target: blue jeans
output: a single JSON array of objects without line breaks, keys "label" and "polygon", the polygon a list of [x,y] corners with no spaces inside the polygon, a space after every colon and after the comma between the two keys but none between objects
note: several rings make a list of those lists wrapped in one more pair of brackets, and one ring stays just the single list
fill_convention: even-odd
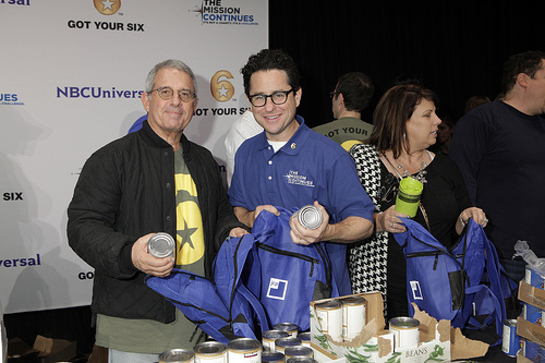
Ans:
[{"label": "blue jeans", "polygon": [[129,352],[125,352],[112,349],[109,349],[108,362],[111,363],[154,363],[158,362],[158,354],[135,353]]}]

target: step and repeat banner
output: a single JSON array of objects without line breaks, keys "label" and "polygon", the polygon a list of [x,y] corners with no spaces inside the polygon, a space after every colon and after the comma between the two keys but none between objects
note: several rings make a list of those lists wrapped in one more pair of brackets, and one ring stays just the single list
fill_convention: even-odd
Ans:
[{"label": "step and repeat banner", "polygon": [[66,210],[82,166],[91,153],[105,144],[126,134],[132,125],[145,114],[140,98],[147,74],[154,65],[168,58],[180,59],[192,68],[197,78],[199,106],[191,123],[185,131],[189,139],[209,148],[225,173],[224,138],[230,126],[249,106],[244,95],[240,70],[250,55],[268,46],[268,1],[263,0],[0,0],[0,213],[0,303],[5,313],[11,313],[86,305],[90,303],[94,270],[71,251],[66,238]]}]

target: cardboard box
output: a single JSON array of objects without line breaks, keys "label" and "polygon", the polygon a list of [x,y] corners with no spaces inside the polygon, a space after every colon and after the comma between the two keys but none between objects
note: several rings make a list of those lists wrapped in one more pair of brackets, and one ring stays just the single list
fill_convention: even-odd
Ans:
[{"label": "cardboard box", "polygon": [[19,338],[11,339],[8,343],[8,358],[30,358],[34,357],[44,363],[49,363],[67,361],[72,360],[76,355],[76,346],[75,342],[65,340],[48,338],[38,335],[35,340],[33,347],[31,347]]},{"label": "cardboard box", "polygon": [[311,333],[311,347],[329,360],[333,360],[345,357],[350,362],[364,362],[384,363],[394,361],[402,363],[421,363],[431,360],[435,362],[448,362],[455,359],[464,359],[484,356],[488,349],[488,344],[481,342],[469,340],[462,335],[460,330],[451,328],[449,321],[443,320],[439,322],[420,310],[415,305],[415,313],[414,317],[420,321],[420,344],[415,347],[394,351],[392,335],[385,328],[385,322],[383,314],[383,304],[382,295],[378,292],[351,295],[364,297],[367,301],[366,316],[366,325],[358,336],[350,341],[335,341],[329,335],[322,332],[322,326],[317,316],[315,308],[316,303],[327,301],[323,300],[310,303]]},{"label": "cardboard box", "polygon": [[518,299],[523,302],[534,306],[542,310],[545,310],[545,290],[532,286],[523,281],[521,281],[519,285]]}]

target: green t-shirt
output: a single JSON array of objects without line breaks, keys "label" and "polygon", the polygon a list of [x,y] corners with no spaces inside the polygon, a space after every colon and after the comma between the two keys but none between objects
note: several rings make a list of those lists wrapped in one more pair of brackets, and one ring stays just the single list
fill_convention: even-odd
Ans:
[{"label": "green t-shirt", "polygon": [[[139,319],[129,319],[107,316],[99,314],[97,318],[96,345],[117,350],[138,353],[160,353],[172,349],[191,349],[203,338],[200,329],[195,335],[192,342],[188,342],[195,330],[195,325],[186,318],[177,308],[175,322],[164,324],[153,320]],[[175,169],[177,232],[176,267],[204,276],[204,241],[201,212],[198,201],[196,188],[183,157],[182,149],[175,151]]]}]

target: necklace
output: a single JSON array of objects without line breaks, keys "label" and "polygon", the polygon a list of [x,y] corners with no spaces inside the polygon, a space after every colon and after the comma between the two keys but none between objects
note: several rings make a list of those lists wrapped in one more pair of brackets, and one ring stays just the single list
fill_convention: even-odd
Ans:
[{"label": "necklace", "polygon": [[[415,174],[413,178],[421,182],[422,184],[427,183],[425,176],[427,173],[427,171],[423,169],[427,166],[427,164],[424,160],[424,149],[422,152],[422,160],[421,165],[419,169]],[[388,162],[396,172],[401,179],[404,178],[411,176],[411,174],[401,163],[398,158],[398,162],[397,169],[394,167],[386,155],[385,156],[385,157]],[[400,174],[399,170],[403,170],[403,174]]]}]

